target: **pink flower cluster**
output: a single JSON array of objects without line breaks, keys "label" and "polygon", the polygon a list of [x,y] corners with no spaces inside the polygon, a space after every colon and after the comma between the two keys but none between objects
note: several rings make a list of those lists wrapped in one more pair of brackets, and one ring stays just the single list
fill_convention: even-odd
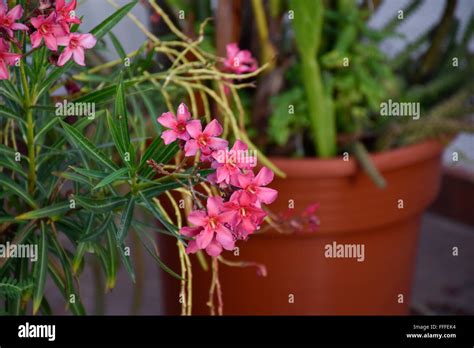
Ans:
[{"label": "pink flower cluster", "polygon": [[[242,50],[238,47],[237,43],[231,43],[226,46],[226,57],[224,61],[223,67],[222,71],[229,73],[233,73],[238,75],[253,72],[258,68],[258,64],[256,59],[252,55],[250,51],[246,50]],[[224,89],[225,94],[228,95],[230,91],[229,87],[225,84]],[[226,79],[227,82],[232,83],[232,81]]]},{"label": "pink flower cluster", "polygon": [[210,163],[211,168],[215,169],[215,173],[208,176],[210,182],[217,185],[221,191],[226,193],[226,200],[219,196],[212,196],[207,198],[206,207],[192,212],[188,215],[188,221],[194,226],[190,227],[183,227],[179,232],[185,236],[191,238],[186,249],[188,253],[194,253],[199,250],[205,250],[210,256],[217,256],[224,250],[234,250],[236,240],[246,239],[259,228],[267,214],[262,208],[262,204],[271,204],[277,197],[277,190],[266,187],[273,179],[274,174],[270,169],[263,167],[256,176],[252,169],[255,161],[237,154],[248,152],[248,146],[238,139],[229,151],[227,140],[218,137],[222,134],[223,129],[217,120],[213,120],[203,129],[200,120],[192,119],[187,107],[183,102],[179,107],[176,116],[169,112],[163,113],[157,120],[160,124],[168,129],[161,134],[165,144],[179,140],[186,157],[193,156],[199,153],[201,161]]},{"label": "pink flower cluster", "polygon": [[72,58],[78,65],[85,66],[85,49],[89,49],[94,47],[96,43],[96,38],[91,34],[82,34],[71,31],[71,26],[75,24],[80,24],[81,20],[75,16],[76,4],[76,0],[72,0],[67,3],[66,0],[56,0],[54,9],[52,4],[55,1],[41,1],[39,7],[32,12],[34,16],[25,19],[23,23],[18,23],[23,16],[24,11],[20,4],[9,10],[6,4],[0,0],[0,79],[9,79],[8,66],[13,66],[22,56],[22,54],[10,52],[12,43],[19,49],[19,45],[14,35],[14,31],[26,31],[30,33],[29,37],[31,42],[32,49],[36,49],[44,43],[47,48],[53,52],[57,52],[60,46],[64,47],[57,61],[57,65],[62,66]]}]

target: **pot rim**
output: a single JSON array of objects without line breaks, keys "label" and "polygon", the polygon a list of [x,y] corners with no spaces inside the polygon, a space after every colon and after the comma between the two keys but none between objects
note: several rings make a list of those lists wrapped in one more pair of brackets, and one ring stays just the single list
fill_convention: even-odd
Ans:
[{"label": "pot rim", "polygon": [[[350,159],[344,162],[342,155],[331,159],[308,158],[269,157],[270,161],[287,174],[287,176],[303,178],[310,176],[316,178],[330,178],[352,176],[357,174],[360,169],[359,163]],[[431,159],[438,156],[444,147],[439,141],[432,140],[428,140],[421,143],[405,146],[387,151],[369,154],[376,168],[381,172],[386,172],[411,165]]]}]

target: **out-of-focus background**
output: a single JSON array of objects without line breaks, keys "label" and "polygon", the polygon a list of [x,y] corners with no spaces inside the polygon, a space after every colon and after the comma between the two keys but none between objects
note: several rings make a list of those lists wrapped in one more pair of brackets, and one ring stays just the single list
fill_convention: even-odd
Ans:
[{"label": "out-of-focus background", "polygon": [[[422,314],[474,314],[474,262],[458,262],[452,254],[453,247],[458,247],[460,254],[469,255],[468,259],[474,260],[474,135],[462,132],[446,147],[443,158],[444,170],[441,192],[437,200],[423,216],[411,308],[413,313]],[[142,263],[146,281],[134,289],[124,271],[118,277],[117,288],[103,298],[96,296],[96,291],[93,285],[101,286],[97,270],[93,267],[83,274],[81,291],[84,304],[89,308],[95,308],[96,313],[119,314],[163,314],[163,303],[159,269],[145,253],[140,260],[134,260]],[[423,1],[411,15],[398,26],[396,30],[403,35],[386,39],[379,45],[388,56],[394,57],[404,48],[414,42],[440,21],[446,1],[442,0]],[[109,0],[85,0],[80,2],[78,13],[84,16],[83,31],[93,27],[115,10]],[[127,17],[113,30],[128,53],[135,50],[142,44],[146,37]],[[369,21],[369,26],[374,29],[382,28],[394,15],[398,10],[407,6],[412,0],[383,1]],[[474,5],[473,0],[459,0],[455,9],[455,16],[461,28],[465,28],[473,17]],[[135,6],[132,12],[145,26],[150,27],[150,14],[145,6]],[[460,161],[453,166],[451,160],[453,151],[462,154]],[[179,7],[184,1],[169,1],[169,7]],[[112,50],[103,54],[111,60],[116,57]],[[215,9],[219,0],[211,1],[211,7]],[[474,41],[470,40],[469,49],[474,52]],[[116,0],[116,4],[120,5],[128,2]],[[61,315],[61,308],[56,308],[56,313]],[[50,286],[49,292],[54,293],[54,286]],[[472,79],[472,75],[465,78]]]}]

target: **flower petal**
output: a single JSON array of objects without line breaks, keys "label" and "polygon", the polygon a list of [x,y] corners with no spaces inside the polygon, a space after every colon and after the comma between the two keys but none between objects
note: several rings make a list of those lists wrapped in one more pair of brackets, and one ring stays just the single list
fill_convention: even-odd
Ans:
[{"label": "flower petal", "polygon": [[208,142],[208,146],[214,150],[218,150],[227,148],[228,146],[228,142],[227,140],[216,137],[210,137]]},{"label": "flower petal", "polygon": [[260,187],[256,188],[256,194],[258,199],[262,202],[266,204],[270,204],[275,201],[278,195],[278,191],[274,189],[265,187]]},{"label": "flower petal", "polygon": [[187,132],[189,133],[192,138],[197,138],[201,133],[202,135],[202,126],[200,120],[192,120],[187,123],[186,128]]},{"label": "flower petal", "polygon": [[188,221],[192,224],[196,226],[205,226],[207,222],[207,215],[204,211],[200,210],[194,210],[196,211],[192,211],[188,216]]},{"label": "flower petal", "polygon": [[207,199],[207,203],[206,205],[208,212],[208,214],[209,216],[214,215],[218,215],[220,212],[223,206],[222,197],[218,196],[212,196]]},{"label": "flower petal", "polygon": [[188,242],[188,247],[187,245],[186,252],[187,254],[191,254],[195,253],[200,250],[198,246],[196,241],[194,240]]},{"label": "flower petal", "polygon": [[213,257],[216,257],[220,255],[222,251],[222,247],[215,239],[213,240],[212,240],[206,248],[206,250],[207,254]]},{"label": "flower petal", "polygon": [[66,47],[59,57],[58,62],[58,66],[64,66],[66,62],[67,62],[71,59],[73,52],[67,47]]},{"label": "flower petal", "polygon": [[259,186],[265,186],[269,184],[273,179],[274,177],[274,173],[269,168],[265,167],[263,167],[257,175],[254,180],[254,183]]},{"label": "flower petal", "polygon": [[182,227],[179,232],[183,235],[187,237],[194,237],[199,234],[202,230],[202,227],[191,227],[185,226],[187,227]]},{"label": "flower petal", "polygon": [[96,44],[97,41],[93,34],[83,34],[81,35],[80,35],[79,39],[81,46],[87,49],[89,49],[93,48]]},{"label": "flower petal", "polygon": [[209,244],[213,238],[214,234],[214,231],[210,230],[205,228],[200,234],[196,236],[196,240],[197,246],[201,249],[205,249]]},{"label": "flower petal", "polygon": [[205,128],[203,132],[205,134],[209,136],[214,137],[221,135],[223,131],[223,129],[219,122],[215,119],[213,119]]},{"label": "flower petal", "polygon": [[2,61],[0,59],[0,80],[4,80],[9,79],[9,74],[7,65]]},{"label": "flower petal", "polygon": [[47,34],[49,35],[44,35],[43,37],[45,41],[45,43],[48,48],[49,49],[53,51],[57,51],[58,48],[56,38],[51,34]]},{"label": "flower petal", "polygon": [[158,123],[167,128],[174,129],[176,128],[177,123],[176,119],[173,114],[174,113],[168,112],[166,112],[161,114],[161,116],[157,118]]},{"label": "flower petal", "polygon": [[188,121],[191,117],[191,116],[186,105],[183,103],[181,103],[178,108],[177,113],[177,119],[180,121]]},{"label": "flower petal", "polygon": [[73,51],[73,58],[74,60],[78,65],[85,66],[85,53],[83,48],[82,47],[78,47],[71,51]]},{"label": "flower petal", "polygon": [[177,135],[175,131],[173,130],[166,130],[161,134],[161,138],[162,138],[165,145],[167,145],[173,142],[177,139]]},{"label": "flower petal", "polygon": [[222,226],[218,229],[216,236],[217,241],[221,244],[224,249],[229,250],[233,250],[235,245],[234,237],[233,236],[231,232],[226,228]]},{"label": "flower petal", "polygon": [[23,16],[23,8],[20,6],[22,5],[17,5],[14,7],[8,12],[7,17],[13,21],[15,21],[19,19]]},{"label": "flower petal", "polygon": [[37,16],[39,17],[34,17],[30,19],[30,23],[34,26],[32,27],[38,28],[43,24],[45,20],[44,21],[44,16]]},{"label": "flower petal", "polygon": [[191,139],[187,141],[184,148],[186,157],[195,156],[197,152],[199,149],[199,147],[196,141],[197,140]]},{"label": "flower petal", "polygon": [[42,38],[41,34],[37,31],[30,35],[30,39],[32,44],[32,48],[36,48],[40,46],[42,42]]},{"label": "flower petal", "polygon": [[6,65],[14,66],[17,62],[22,56],[21,54],[9,53],[3,53],[2,55],[3,60],[8,64]]},{"label": "flower petal", "polygon": [[16,30],[22,30],[26,31],[29,30],[28,26],[25,25],[20,23],[14,23],[11,25],[11,29]]},{"label": "flower petal", "polygon": [[235,43],[231,43],[227,44],[226,49],[227,56],[228,60],[229,58],[231,59],[236,56],[239,51],[239,47],[238,47],[237,43],[233,42]]}]

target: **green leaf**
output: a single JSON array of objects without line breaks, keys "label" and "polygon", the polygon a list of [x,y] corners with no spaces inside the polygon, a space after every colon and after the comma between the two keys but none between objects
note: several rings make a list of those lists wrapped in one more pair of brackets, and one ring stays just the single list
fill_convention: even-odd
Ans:
[{"label": "green leaf", "polygon": [[177,232],[177,228],[167,220],[163,214],[158,210],[154,204],[150,202],[142,192],[139,192],[139,195],[146,208],[159,220],[162,225],[178,239],[182,239],[182,236]]},{"label": "green leaf", "polygon": [[1,116],[13,119],[19,122],[24,124],[26,123],[24,119],[21,118],[16,114],[12,111],[3,106],[0,106],[0,116]]},{"label": "green leaf", "polygon": [[43,298],[46,278],[48,267],[48,244],[47,231],[45,225],[43,221],[41,221],[41,228],[40,239],[38,247],[38,259],[35,264],[33,269],[33,273],[35,282],[35,286],[33,296],[33,314],[36,314],[41,304]]},{"label": "green leaf", "polygon": [[22,280],[18,280],[12,277],[7,277],[0,279],[0,294],[10,298],[17,298],[21,297],[22,293],[29,289],[33,288],[33,281],[30,279]]},{"label": "green leaf", "polygon": [[70,166],[70,168],[79,174],[84,176],[84,177],[93,179],[97,180],[101,180],[107,176],[107,173],[100,171],[88,169],[72,166]]},{"label": "green leaf", "polygon": [[83,236],[79,241],[80,242],[86,242],[93,241],[99,238],[109,227],[110,222],[112,221],[113,215],[112,213],[109,213],[100,226],[89,233]]},{"label": "green leaf", "polygon": [[92,34],[98,39],[100,39],[104,36],[119,22],[125,17],[132,8],[136,5],[137,1],[133,1],[119,9],[114,13],[103,21],[90,32]]},{"label": "green leaf", "polygon": [[[57,238],[54,234],[50,234],[51,248],[52,252],[56,254],[59,259],[60,260],[64,275],[64,282],[62,281],[63,277],[59,276],[59,280],[57,273],[53,278],[63,294],[72,313],[78,315],[85,315],[85,310],[83,306],[79,295],[75,288],[74,283],[74,279],[72,273],[72,265],[70,260]],[[75,301],[70,303],[70,295],[74,295]],[[49,266],[50,273],[54,275],[54,272],[51,272],[52,268]],[[55,270],[56,274],[58,271],[56,268]]]},{"label": "green leaf", "polygon": [[20,165],[15,161],[10,158],[6,157],[4,158],[0,158],[0,167],[8,168],[9,169],[25,178],[27,178],[27,174],[26,173]]},{"label": "green leaf", "polygon": [[83,260],[84,255],[87,249],[87,243],[79,243],[76,248],[75,254],[73,259],[72,262],[72,271],[74,275],[77,275],[77,273],[80,267]]},{"label": "green leaf", "polygon": [[135,204],[135,197],[131,197],[128,201],[126,206],[122,213],[120,224],[119,223],[117,234],[117,240],[119,245],[123,243],[124,240],[127,235],[133,215],[134,208]]},{"label": "green leaf", "polygon": [[137,228],[137,233],[142,244],[145,248],[145,249],[153,258],[163,270],[175,278],[182,281],[182,277],[175,272],[164,263],[159,257],[156,252],[156,250],[158,250],[154,241],[149,239],[152,244],[154,245],[154,249],[153,249],[148,245],[144,239],[144,232],[143,232],[138,229]]},{"label": "green leaf", "polygon": [[128,173],[128,169],[126,168],[122,168],[116,171],[117,172],[112,173],[101,180],[92,190],[96,190],[102,187],[110,184],[118,180],[122,179],[124,175]]},{"label": "green leaf", "polygon": [[128,118],[126,102],[125,91],[125,87],[123,83],[123,75],[120,75],[120,79],[117,85],[116,95],[115,102],[115,120],[118,124],[122,143],[127,150],[129,143],[130,145],[130,140],[128,128]]},{"label": "green leaf", "polygon": [[117,38],[113,33],[114,32],[109,32],[109,35],[112,42],[117,53],[122,60],[124,60],[127,56],[127,55],[123,47],[120,42]]},{"label": "green leaf", "polygon": [[96,162],[100,163],[104,165],[111,170],[114,171],[117,169],[114,163],[106,157],[86,138],[77,130],[73,127],[66,123],[62,121],[60,121],[63,127],[67,134],[72,140],[78,148],[83,150],[92,158],[96,160]]},{"label": "green leaf", "polygon": [[[81,242],[79,242],[76,249],[76,252],[73,259],[72,264],[72,271],[74,275],[76,275],[79,268],[82,263],[83,258],[85,253],[87,249],[87,243]],[[84,234],[89,234],[93,226],[95,218],[95,214],[93,213],[92,212],[89,216]]]},{"label": "green leaf", "polygon": [[66,212],[70,210],[70,203],[67,201],[59,203],[53,204],[49,206],[33,210],[22,214],[16,217],[16,220],[30,220],[39,219],[47,217],[54,220],[57,217],[62,215]]},{"label": "green leaf", "polygon": [[[136,279],[136,277],[134,269],[131,260],[130,255],[125,254],[125,245],[123,242],[122,244],[118,246],[119,254],[127,272],[129,275],[133,283],[135,283]],[[116,226],[113,222],[111,225],[112,232],[113,230],[113,235],[117,236],[117,228]]]},{"label": "green leaf", "polygon": [[61,78],[74,64],[72,60],[68,61],[64,66],[60,67],[56,67],[49,72],[47,76],[41,83],[36,86],[36,91],[35,95],[36,95],[38,99],[40,97],[49,90],[54,83],[61,79]]},{"label": "green leaf", "polygon": [[[125,90],[125,86],[123,82],[123,74],[121,74],[119,82],[117,85],[114,113],[114,120],[118,126],[117,128],[118,132],[119,142],[122,146],[122,159],[129,168],[134,168],[135,164],[135,151],[130,141],[129,129],[128,122],[128,117],[126,99]],[[129,157],[128,161],[124,160],[124,156],[125,152],[128,152]]]},{"label": "green leaf", "polygon": [[124,149],[126,149],[125,145],[122,140],[119,128],[117,126],[115,121],[111,115],[107,110],[106,117],[108,126],[113,140],[115,145],[121,156],[123,156],[126,150]]},{"label": "green leaf", "polygon": [[56,173],[53,172],[52,174],[63,178],[67,180],[76,182],[92,187],[93,185],[88,179],[81,175],[74,173],[70,172],[66,172]]},{"label": "green leaf", "polygon": [[108,274],[107,275],[107,289],[111,289],[115,288],[117,276],[117,241],[114,232],[113,228],[109,228],[107,231],[107,258],[106,256]]},{"label": "green leaf", "polygon": [[6,176],[4,174],[0,173],[0,186],[6,187],[7,188],[20,197],[33,208],[37,208],[37,205],[33,198],[28,193],[12,180]]},{"label": "green leaf", "polygon": [[83,197],[75,196],[74,198],[80,206],[92,212],[99,213],[107,213],[114,209],[121,207],[129,200],[125,197],[113,197],[105,199],[94,199]]}]

